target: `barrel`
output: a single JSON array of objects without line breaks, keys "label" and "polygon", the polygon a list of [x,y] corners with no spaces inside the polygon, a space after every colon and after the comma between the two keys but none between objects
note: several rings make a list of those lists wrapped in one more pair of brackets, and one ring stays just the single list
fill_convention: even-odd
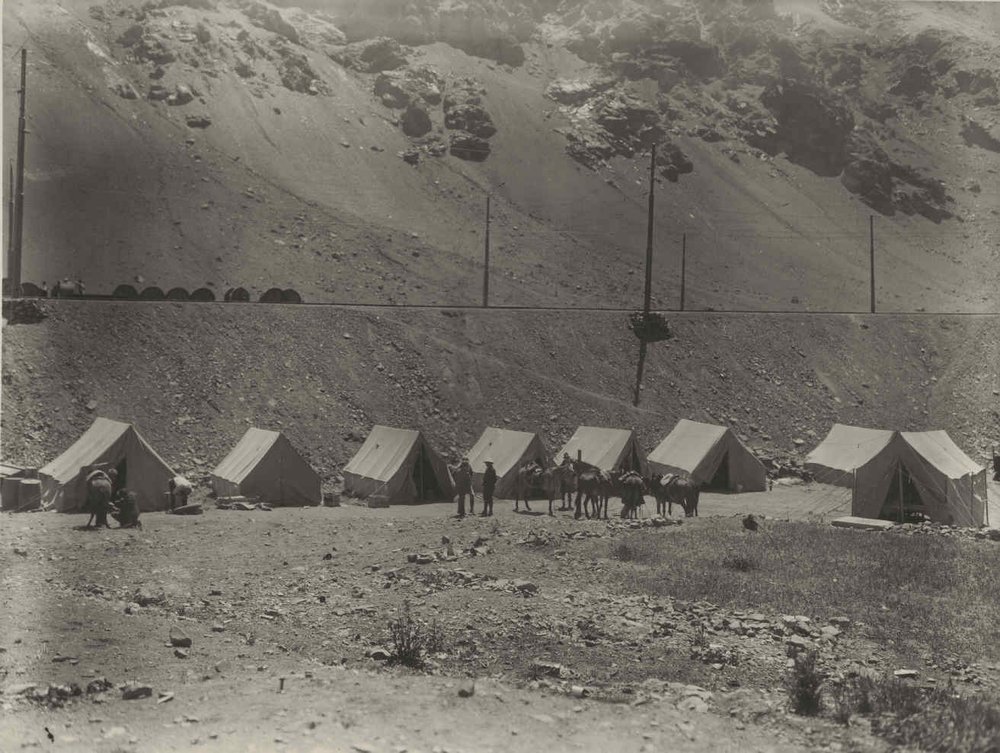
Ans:
[{"label": "barrel", "polygon": [[7,511],[13,511],[18,509],[21,478],[5,477],[0,480],[0,509]]},{"label": "barrel", "polygon": [[21,479],[19,486],[19,501],[17,509],[20,511],[26,511],[39,508],[41,504],[41,481],[36,479]]}]

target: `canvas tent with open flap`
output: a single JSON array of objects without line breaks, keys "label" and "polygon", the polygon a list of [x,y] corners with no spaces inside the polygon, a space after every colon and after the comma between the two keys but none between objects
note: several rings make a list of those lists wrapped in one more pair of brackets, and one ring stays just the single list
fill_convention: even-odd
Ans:
[{"label": "canvas tent with open flap", "polygon": [[681,473],[706,486],[709,490],[745,492],[765,491],[767,487],[766,471],[763,465],[751,451],[745,447],[729,428],[682,419],[671,432],[647,457],[650,473]]},{"label": "canvas tent with open flap", "polygon": [[516,491],[519,467],[530,461],[537,461],[543,468],[551,465],[545,445],[539,436],[534,433],[487,427],[467,456],[473,471],[474,490],[481,492],[486,459],[492,461],[498,477],[494,495],[501,499],[512,499]]},{"label": "canvas tent with open flap", "polygon": [[275,505],[318,505],[322,503],[321,477],[297,451],[284,434],[250,427],[232,450],[212,472],[211,483],[214,491],[218,497],[239,496],[255,497]]},{"label": "canvas tent with open flap", "polygon": [[455,493],[447,463],[433,450],[420,431],[375,425],[362,446],[343,470],[345,495],[359,498],[375,498],[390,504],[400,504],[451,500]]},{"label": "canvas tent with open flap", "polygon": [[[987,522],[987,490],[986,469],[972,461],[953,441],[945,431],[908,432],[879,431],[840,426],[837,434],[838,425],[808,459],[806,467],[815,472],[817,480],[850,487],[852,491],[852,516],[906,521],[916,514],[935,522],[961,526],[980,526]],[[831,444],[831,436],[838,441]]]},{"label": "canvas tent with open flap", "polygon": [[579,456],[583,461],[603,471],[620,470],[634,470],[644,474],[645,466],[634,431],[630,430],[587,426],[579,426],[570,439],[557,454],[553,460],[558,464],[562,459],[564,454],[568,454],[573,461],[577,460]]},{"label": "canvas tent with open flap", "polygon": [[117,471],[117,488],[124,487],[136,494],[140,510],[148,512],[165,509],[164,493],[168,490],[168,481],[176,474],[140,435],[132,425],[104,418],[97,418],[88,430],[69,448],[57,458],[39,470],[42,489],[42,504],[45,509],[54,509],[61,512],[73,512],[82,509],[86,498],[85,470],[98,465],[113,468]]}]

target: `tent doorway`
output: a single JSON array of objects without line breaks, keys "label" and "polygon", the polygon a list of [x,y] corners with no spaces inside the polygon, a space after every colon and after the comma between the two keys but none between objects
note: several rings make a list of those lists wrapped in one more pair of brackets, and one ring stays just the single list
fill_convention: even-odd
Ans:
[{"label": "tent doorway", "polygon": [[706,487],[707,490],[713,492],[728,492],[730,488],[729,459],[729,454],[727,451],[721,459],[714,474]]},{"label": "tent doorway", "polygon": [[898,463],[893,471],[887,492],[883,502],[879,518],[896,522],[919,522],[927,519],[922,500],[918,488],[909,471],[903,463]]},{"label": "tent doorway", "polygon": [[439,483],[432,464],[425,448],[421,445],[413,469],[412,478],[416,492],[416,498],[418,502],[438,501],[444,499],[445,495]]},{"label": "tent doorway", "polygon": [[127,458],[123,458],[115,467],[116,473],[116,478],[113,490],[115,494],[122,489],[127,488]]}]

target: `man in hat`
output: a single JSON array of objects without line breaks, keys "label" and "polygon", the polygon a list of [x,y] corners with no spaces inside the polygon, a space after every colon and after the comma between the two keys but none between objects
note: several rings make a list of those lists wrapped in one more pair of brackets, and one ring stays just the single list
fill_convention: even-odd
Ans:
[{"label": "man in hat", "polygon": [[455,493],[458,498],[458,517],[465,517],[465,498],[467,494],[470,498],[470,514],[474,514],[474,495],[472,489],[472,470],[467,457],[463,458],[461,462],[458,466],[450,467],[454,479]]},{"label": "man in hat", "polygon": [[484,517],[493,515],[493,496],[497,480],[497,474],[494,468],[492,461],[486,459],[485,463],[486,467],[483,476],[482,486],[483,498],[483,510],[481,514]]}]

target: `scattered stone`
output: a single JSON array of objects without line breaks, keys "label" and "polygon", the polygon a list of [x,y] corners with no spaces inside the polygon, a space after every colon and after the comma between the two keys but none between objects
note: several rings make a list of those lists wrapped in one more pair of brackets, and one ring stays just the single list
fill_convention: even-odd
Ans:
[{"label": "scattered stone", "polygon": [[898,669],[893,672],[894,677],[901,679],[916,679],[919,675],[919,671],[912,669]]},{"label": "scattered stone", "polygon": [[122,698],[125,700],[133,700],[152,696],[152,688],[148,685],[137,682],[128,682],[122,688]]},{"label": "scattered stone", "polygon": [[172,627],[170,630],[170,644],[174,647],[189,648],[192,644],[192,640],[183,630],[178,627]]},{"label": "scattered stone", "polygon": [[175,648],[174,653],[175,657],[182,659],[187,659],[189,654],[187,650],[182,648]]},{"label": "scattered stone", "polygon": [[469,680],[460,684],[458,691],[459,698],[468,698],[473,696],[475,692],[475,680]]},{"label": "scattered stone", "polygon": [[391,653],[386,649],[382,647],[373,647],[366,652],[366,656],[376,661],[388,661],[391,657]]},{"label": "scattered stone", "polygon": [[789,658],[793,658],[804,652],[808,651],[814,648],[814,644],[809,640],[800,636],[791,636],[785,640],[786,648],[786,654]]},{"label": "scattered stone", "polygon": [[553,677],[558,678],[562,676],[564,669],[561,664],[539,659],[534,659],[530,665],[532,673],[535,677]]},{"label": "scattered stone", "polygon": [[193,128],[201,128],[201,129],[209,127],[212,123],[211,118],[206,114],[197,115],[193,114],[186,116],[186,123],[188,127]]},{"label": "scattered stone", "polygon": [[526,594],[534,594],[538,592],[538,586],[533,582],[525,580],[515,580],[513,585],[516,591]]}]

